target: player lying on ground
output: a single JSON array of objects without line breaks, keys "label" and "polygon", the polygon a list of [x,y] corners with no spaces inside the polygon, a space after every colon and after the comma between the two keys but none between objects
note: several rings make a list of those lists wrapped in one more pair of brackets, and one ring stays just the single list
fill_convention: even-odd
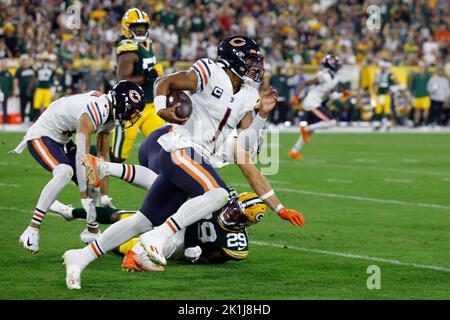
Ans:
[{"label": "player lying on ground", "polygon": [[[195,263],[222,263],[232,260],[240,261],[248,257],[248,237],[246,228],[263,220],[267,207],[254,193],[243,193],[238,195],[231,194],[229,203],[224,208],[197,222],[170,237],[163,248],[163,252],[166,258],[170,260],[182,259]],[[138,245],[139,239],[134,238],[113,250],[117,253],[125,255],[121,268],[126,271],[164,271],[163,267],[153,264],[148,258],[142,246]],[[136,212],[127,211],[104,207],[98,207],[97,212],[97,221],[101,224],[110,224],[129,217]],[[67,220],[86,218],[86,211],[82,208],[73,208],[56,201],[49,209],[62,215]]]},{"label": "player lying on ground", "polygon": [[[39,229],[49,207],[57,198],[59,193],[71,180],[79,186],[82,207],[88,212],[87,219],[87,229],[81,233],[82,241],[89,242],[96,238],[100,232],[95,221],[96,212],[92,199],[88,197],[85,168],[81,165],[81,160],[85,153],[89,153],[90,137],[93,133],[97,133],[97,149],[104,158],[109,159],[109,132],[116,126],[122,126],[125,121],[137,121],[144,106],[144,94],[141,88],[134,83],[127,81],[122,81],[117,84],[106,94],[94,91],[63,97],[51,103],[48,108],[28,130],[22,141],[13,152],[22,153],[26,145],[30,153],[42,167],[52,173],[53,177],[43,189],[37,203],[35,211],[30,224],[20,237],[19,241],[27,249],[34,253],[39,252]],[[72,142],[71,137],[75,132],[76,138],[76,143]],[[103,192],[107,193],[106,180],[103,186]]]},{"label": "player lying on ground", "polygon": [[298,90],[293,99],[298,101],[299,94],[305,86],[313,86],[309,90],[301,105],[306,112],[305,121],[300,122],[300,127],[301,135],[291,150],[288,151],[288,156],[294,159],[302,160],[303,159],[300,151],[304,145],[304,144],[309,142],[310,136],[315,130],[320,128],[323,129],[332,127],[336,125],[336,122],[331,114],[322,105],[323,100],[332,92],[338,83],[336,74],[341,67],[340,57],[328,55],[321,61],[324,69],[319,71],[316,77],[310,80],[305,81],[300,85]]},{"label": "player lying on ground", "polygon": [[[155,104],[159,115],[168,122],[182,124],[162,135],[157,141],[159,146],[154,151],[159,157],[159,174],[149,191],[139,211],[132,217],[112,225],[95,241],[83,249],[65,251],[64,258],[66,269],[66,284],[69,289],[81,289],[80,280],[82,270],[98,257],[135,236],[161,225],[154,233],[140,238],[146,252],[156,261],[164,265],[166,261],[161,251],[167,238],[221,208],[227,203],[229,190],[212,165],[219,149],[234,129],[261,128],[271,110],[275,107],[277,100],[276,90],[268,90],[261,99],[258,113],[254,119],[252,113],[259,100],[259,93],[249,82],[260,81],[264,72],[263,59],[255,42],[246,36],[233,36],[225,39],[219,44],[217,61],[202,59],[196,62],[191,69],[160,78],[155,85]],[[303,225],[304,219],[298,211],[285,209],[279,202],[266,180],[260,178],[255,171],[244,174],[255,193],[282,217],[297,226]],[[181,119],[174,113],[179,104],[166,109],[167,95],[171,89],[188,91],[192,102],[193,110],[190,117]]]}]

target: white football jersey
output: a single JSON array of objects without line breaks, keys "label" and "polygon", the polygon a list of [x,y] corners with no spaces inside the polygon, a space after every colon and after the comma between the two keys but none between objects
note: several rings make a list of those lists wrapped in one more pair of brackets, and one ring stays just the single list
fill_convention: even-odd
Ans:
[{"label": "white football jersey", "polygon": [[192,147],[208,159],[212,157],[231,133],[238,125],[248,111],[252,111],[258,102],[259,98],[259,94],[256,89],[246,84],[242,84],[240,90],[235,94],[233,94],[233,88],[230,80],[222,66],[211,60],[206,58],[197,61],[191,69],[197,73],[198,79],[198,87],[195,93],[187,92],[192,102],[193,111],[187,122],[183,125],[175,125],[173,131],[163,135],[158,141],[167,152],[188,147]]},{"label": "white football jersey", "polygon": [[109,102],[106,95],[95,91],[89,91],[89,92],[63,97],[51,103],[34,124],[28,130],[25,136],[25,140],[29,140],[45,136],[49,137],[59,143],[64,144],[68,142],[70,138],[76,131],[80,117],[86,113],[94,124],[95,132],[108,132],[114,128],[114,120],[108,120],[110,113]]},{"label": "white football jersey", "polygon": [[319,83],[311,88],[308,92],[305,98],[302,103],[303,110],[310,111],[320,106],[326,95],[327,95],[332,91],[333,91],[336,86],[338,82],[336,75],[333,76],[328,70],[324,69],[318,72],[317,76]]}]

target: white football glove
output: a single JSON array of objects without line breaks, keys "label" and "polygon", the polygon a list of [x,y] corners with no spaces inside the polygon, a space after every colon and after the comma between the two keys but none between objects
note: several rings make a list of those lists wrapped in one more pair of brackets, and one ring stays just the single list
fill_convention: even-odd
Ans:
[{"label": "white football glove", "polygon": [[96,218],[97,216],[95,206],[93,200],[94,199],[88,198],[84,199],[81,199],[82,206],[86,212],[86,220],[88,227],[93,228],[98,228],[98,223],[96,222]]},{"label": "white football glove", "polygon": [[193,263],[197,261],[201,255],[202,253],[201,247],[197,246],[195,247],[186,248],[184,252],[185,258],[189,261]]},{"label": "white football glove", "polygon": [[107,195],[102,195],[101,198],[101,205],[106,207],[110,207],[111,208],[116,209],[114,205],[112,203],[112,198]]}]

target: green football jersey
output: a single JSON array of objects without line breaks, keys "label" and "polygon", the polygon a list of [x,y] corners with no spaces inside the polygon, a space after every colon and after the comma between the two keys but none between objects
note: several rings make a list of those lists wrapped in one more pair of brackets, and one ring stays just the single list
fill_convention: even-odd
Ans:
[{"label": "green football jersey", "polygon": [[[138,75],[143,74],[144,70],[151,69],[156,63],[156,59],[151,42],[148,50],[141,44],[137,41],[132,39],[121,39],[116,44],[116,53],[118,57],[121,53],[132,52],[136,53],[138,57],[138,61],[134,63],[133,75]],[[146,81],[142,87],[144,91],[146,103],[152,103],[154,98],[153,93],[153,88],[154,80],[150,81]]]},{"label": "green football jersey", "polygon": [[37,81],[36,87],[46,89],[50,88],[53,84],[54,80],[54,70],[49,67],[44,65],[44,66],[38,69],[36,73]]},{"label": "green football jersey", "polygon": [[377,73],[375,81],[377,86],[377,93],[378,95],[382,95],[390,93],[391,86],[393,86],[394,85],[393,76],[391,72],[387,71],[383,72],[381,71]]},{"label": "green football jersey", "polygon": [[208,219],[203,219],[188,227],[185,234],[185,248],[199,246],[202,250],[202,255],[208,256],[213,251],[221,250],[228,261],[229,260],[240,260],[245,259],[248,255],[248,236],[245,228],[239,231],[229,230],[219,224],[218,219],[220,212],[212,213],[212,217]]}]

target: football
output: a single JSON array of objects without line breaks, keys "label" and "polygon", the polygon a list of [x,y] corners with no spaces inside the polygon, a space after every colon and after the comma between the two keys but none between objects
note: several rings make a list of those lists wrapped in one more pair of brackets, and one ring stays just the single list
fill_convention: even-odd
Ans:
[{"label": "football", "polygon": [[191,114],[193,109],[192,108],[192,104],[191,100],[188,95],[181,90],[171,90],[167,96],[167,100],[166,107],[170,107],[178,103],[182,104],[177,108],[175,112],[176,114],[179,118],[183,118],[190,117]]}]

